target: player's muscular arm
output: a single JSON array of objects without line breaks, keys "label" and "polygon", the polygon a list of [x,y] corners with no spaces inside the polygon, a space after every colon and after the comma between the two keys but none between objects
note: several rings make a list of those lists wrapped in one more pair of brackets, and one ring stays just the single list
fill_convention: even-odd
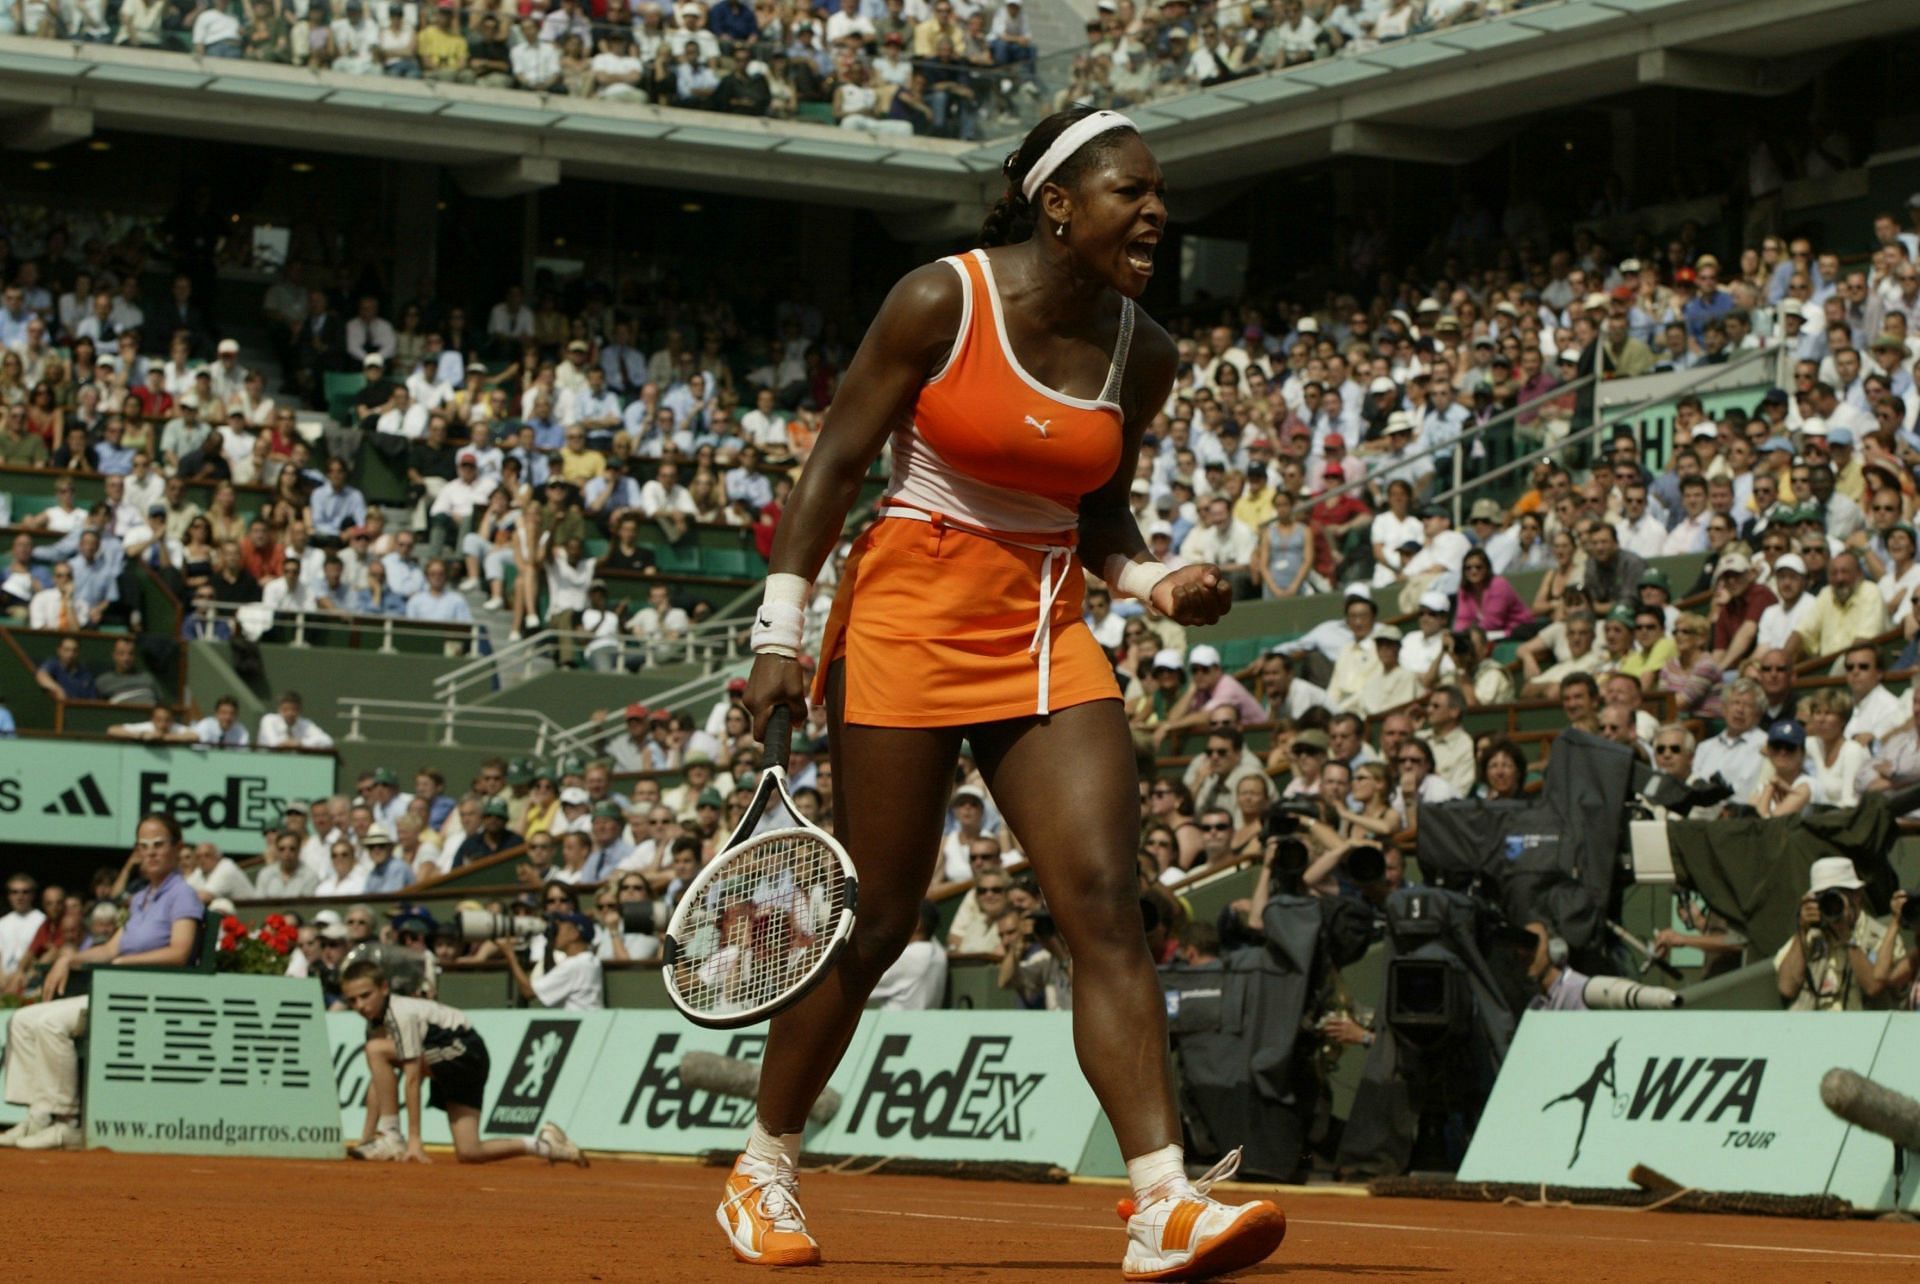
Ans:
[{"label": "player's muscular arm", "polygon": [[933,262],[905,276],[890,293],[842,379],[829,414],[793,492],[775,536],[769,570],[813,579],[837,540],[872,463],[892,432],[909,413],[925,380],[956,341],[964,298],[960,278],[949,265]]}]

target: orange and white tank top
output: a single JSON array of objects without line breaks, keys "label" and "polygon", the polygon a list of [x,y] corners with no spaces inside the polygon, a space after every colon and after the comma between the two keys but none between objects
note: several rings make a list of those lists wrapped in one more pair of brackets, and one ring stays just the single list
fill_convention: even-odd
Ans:
[{"label": "orange and white tank top", "polygon": [[1076,528],[1080,498],[1108,483],[1121,461],[1123,416],[1119,399],[1135,319],[1133,301],[1123,298],[1119,331],[1105,387],[1095,401],[1070,396],[1044,385],[1021,366],[1008,340],[1000,297],[985,251],[941,259],[961,276],[964,306],[954,345],[946,362],[923,386],[908,424],[893,433],[893,472],[881,505],[939,514],[993,532],[1061,533]]}]

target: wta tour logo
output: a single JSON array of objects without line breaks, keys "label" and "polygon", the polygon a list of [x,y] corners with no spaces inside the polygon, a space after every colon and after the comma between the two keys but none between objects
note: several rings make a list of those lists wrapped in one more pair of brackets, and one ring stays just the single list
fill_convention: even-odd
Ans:
[{"label": "wta tour logo", "polygon": [[[1622,1096],[1617,1069],[1620,1039],[1616,1038],[1579,1084],[1542,1105],[1541,1114],[1570,1102],[1580,1106],[1579,1122],[1567,1168],[1578,1165],[1594,1107],[1603,1089],[1609,1100],[1609,1116],[1630,1123],[1675,1124],[1718,1123],[1729,1118],[1743,1126],[1752,1122],[1768,1060],[1738,1056],[1646,1057],[1630,1096]],[[1774,1132],[1751,1131],[1743,1127],[1729,1130],[1720,1145],[1742,1149],[1766,1149],[1774,1138]]]},{"label": "wta tour logo", "polygon": [[535,1020],[529,1023],[505,1079],[488,1124],[489,1131],[510,1135],[532,1135],[540,1123],[555,1085],[560,1077],[577,1030],[576,1022]]}]

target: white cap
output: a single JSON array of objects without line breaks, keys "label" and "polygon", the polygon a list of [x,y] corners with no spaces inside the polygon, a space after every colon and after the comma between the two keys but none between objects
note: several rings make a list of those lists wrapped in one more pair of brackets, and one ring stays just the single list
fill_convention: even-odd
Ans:
[{"label": "white cap", "polygon": [[1812,416],[1803,420],[1800,431],[1803,436],[1808,437],[1825,438],[1828,434],[1828,426],[1825,420],[1818,416]]},{"label": "white cap", "polygon": [[565,806],[586,806],[590,804],[590,797],[584,787],[574,786],[561,791],[559,801]]},{"label": "white cap", "polygon": [[1584,297],[1583,308],[1587,310],[1605,310],[1609,305],[1609,297],[1603,292],[1593,292]]},{"label": "white cap", "polygon": [[1372,603],[1372,596],[1370,586],[1362,582],[1357,581],[1348,584],[1342,591],[1343,601],[1362,600]]},{"label": "white cap", "polygon": [[1368,386],[1368,394],[1377,394],[1390,393],[1398,391],[1398,387],[1390,377],[1382,376],[1372,380]]},{"label": "white cap", "polygon": [[1394,625],[1379,625],[1370,636],[1376,642],[1391,642],[1397,644],[1402,640],[1402,632]]},{"label": "white cap", "polygon": [[1218,667],[1221,663],[1221,657],[1217,649],[1210,645],[1202,644],[1192,648],[1189,654],[1189,667]]},{"label": "white cap", "polygon": [[1824,891],[1834,889],[1847,889],[1852,890],[1864,888],[1865,884],[1858,876],[1852,861],[1847,857],[1835,856],[1822,858],[1813,862],[1810,868],[1810,884],[1809,893],[1816,895]]},{"label": "white cap", "polygon": [[1418,605],[1424,610],[1430,610],[1440,612],[1445,612],[1449,610],[1450,603],[1446,594],[1436,591],[1430,591],[1423,594],[1419,599]]},{"label": "white cap", "polygon": [[1171,524],[1163,520],[1156,520],[1148,524],[1146,534],[1149,539],[1158,536],[1167,536],[1170,540],[1172,533]]},{"label": "white cap", "polygon": [[316,926],[324,927],[329,926],[344,926],[343,918],[339,911],[331,909],[323,909],[314,915],[313,921]]},{"label": "white cap", "polygon": [[1298,321],[1295,328],[1298,333],[1319,333],[1320,327],[1317,317],[1309,316],[1304,316]]},{"label": "white cap", "polygon": [[1791,316],[1805,318],[1805,307],[1801,300],[1789,297],[1784,299],[1777,305],[1781,317]]},{"label": "white cap", "polygon": [[217,348],[217,355],[238,354],[240,350],[240,346],[236,340],[229,338],[220,341]]},{"label": "white cap", "polygon": [[1385,432],[1389,435],[1400,432],[1410,433],[1414,431],[1414,423],[1411,415],[1403,411],[1394,411],[1388,416],[1385,426]]},{"label": "white cap", "polygon": [[1772,571],[1776,575],[1784,571],[1790,571],[1804,577],[1808,573],[1804,562],[1798,554],[1788,553],[1777,559],[1772,566]]},{"label": "white cap", "polygon": [[1169,669],[1177,671],[1185,668],[1183,652],[1176,648],[1168,648],[1157,651],[1152,662],[1152,669]]},{"label": "white cap", "polygon": [[1417,313],[1442,312],[1442,306],[1438,300],[1431,297],[1421,299],[1416,308]]},{"label": "white cap", "polygon": [[1557,359],[1561,362],[1577,364],[1581,357],[1582,353],[1580,348],[1576,346],[1563,349],[1559,352]]},{"label": "white cap", "polygon": [[1150,495],[1152,487],[1146,479],[1137,478],[1130,484],[1130,493],[1136,495]]},{"label": "white cap", "polygon": [[394,845],[394,838],[391,832],[383,825],[373,824],[368,829],[364,839],[364,846],[385,845]]}]

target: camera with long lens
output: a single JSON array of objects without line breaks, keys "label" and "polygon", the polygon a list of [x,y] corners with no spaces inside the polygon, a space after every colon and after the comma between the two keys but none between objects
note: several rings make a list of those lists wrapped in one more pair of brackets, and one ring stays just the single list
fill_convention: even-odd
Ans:
[{"label": "camera with long lens", "polygon": [[1837,925],[1844,922],[1849,908],[1849,900],[1842,891],[1830,888],[1820,893],[1817,899],[1817,907],[1823,923]]},{"label": "camera with long lens", "polygon": [[1385,854],[1379,846],[1363,845],[1349,849],[1345,862],[1348,875],[1355,883],[1363,886],[1379,882],[1387,876],[1387,864]]},{"label": "camera with long lens", "polygon": [[548,926],[545,918],[520,914],[498,914],[485,911],[461,911],[455,916],[453,924],[460,940],[465,943],[472,943],[512,938],[523,940],[545,932]]},{"label": "camera with long lens", "polygon": [[666,906],[656,901],[625,902],[618,906],[622,921],[622,930],[629,934],[659,936],[665,933],[671,917]]}]

